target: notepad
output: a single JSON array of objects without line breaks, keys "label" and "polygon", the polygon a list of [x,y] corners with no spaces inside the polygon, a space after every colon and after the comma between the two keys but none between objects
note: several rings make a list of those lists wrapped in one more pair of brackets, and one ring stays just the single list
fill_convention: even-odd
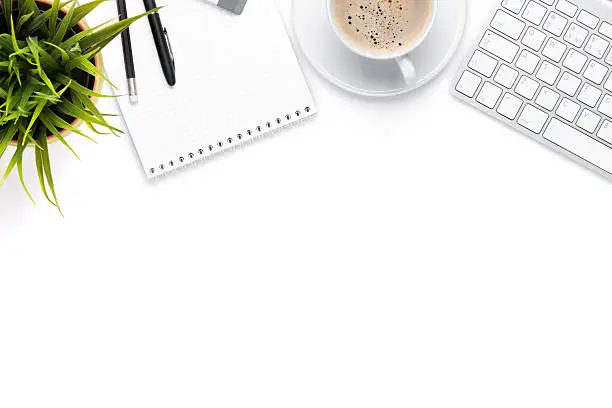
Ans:
[{"label": "notepad", "polygon": [[[202,0],[183,0],[170,2],[159,13],[167,30],[175,58],[177,84],[173,87],[168,86],[163,75],[147,18],[140,20],[130,28],[139,96],[139,102],[134,104],[129,101],[120,37],[108,45],[104,52],[104,62],[107,76],[119,88],[115,91],[123,115],[147,177],[153,178],[269,134],[293,125],[316,114],[316,106],[297,60],[282,20],[273,0],[251,0],[241,15],[229,13]],[[141,2],[129,2],[127,11],[132,15],[145,11]]]}]

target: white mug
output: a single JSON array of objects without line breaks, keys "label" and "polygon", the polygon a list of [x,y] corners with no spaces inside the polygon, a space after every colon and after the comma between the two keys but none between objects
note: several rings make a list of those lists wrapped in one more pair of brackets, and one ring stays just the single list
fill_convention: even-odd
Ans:
[{"label": "white mug", "polygon": [[[327,12],[330,23],[336,34],[344,44],[347,47],[354,52],[368,59],[381,60],[396,60],[407,84],[411,84],[416,80],[417,74],[414,64],[410,57],[410,53],[413,51],[423,42],[430,32],[434,23],[438,7],[438,0],[431,0],[432,6],[429,18],[422,33],[419,38],[410,45],[399,50],[395,53],[382,54],[373,52],[370,53],[363,49],[358,47],[351,41],[347,37],[337,25],[334,13],[333,0],[327,0]],[[423,1],[421,0],[408,0],[411,1]]]}]

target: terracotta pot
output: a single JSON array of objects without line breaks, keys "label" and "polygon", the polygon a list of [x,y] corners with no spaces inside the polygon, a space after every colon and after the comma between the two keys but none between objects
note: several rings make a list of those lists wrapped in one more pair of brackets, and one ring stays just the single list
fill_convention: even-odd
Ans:
[{"label": "terracotta pot", "polygon": [[[91,88],[95,93],[99,93],[101,89],[103,80],[100,76],[95,76],[94,81],[93,87]],[[101,72],[102,70],[102,58],[100,52],[93,57],[95,67]],[[80,21],[77,25],[81,31],[85,30],[89,28],[87,24],[83,21]],[[82,123],[82,119],[75,119],[71,124],[73,127],[78,128]],[[45,4],[51,6],[53,2],[52,0],[36,0],[36,3],[40,3]],[[48,143],[52,143],[58,140],[55,135],[49,135],[47,138]],[[63,129],[59,132],[64,138],[71,133],[69,130]],[[59,10],[64,16],[68,13],[69,9],[65,7]],[[17,142],[12,140],[11,145],[15,146]],[[95,102],[96,98],[92,96],[91,100]],[[30,142],[30,147],[34,146]]]}]

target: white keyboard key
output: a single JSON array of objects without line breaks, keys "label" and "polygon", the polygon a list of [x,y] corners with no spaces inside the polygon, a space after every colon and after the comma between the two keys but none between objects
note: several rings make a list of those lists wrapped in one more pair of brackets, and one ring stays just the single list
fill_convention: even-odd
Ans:
[{"label": "white keyboard key", "polygon": [[520,46],[496,34],[489,30],[487,30],[480,44],[480,47],[507,62],[511,63],[518,52]]},{"label": "white keyboard key", "polygon": [[584,130],[589,133],[593,133],[600,121],[600,116],[586,109],[584,109],[581,113],[576,123],[578,127]]},{"label": "white keyboard key", "polygon": [[584,73],[584,77],[598,85],[600,85],[608,72],[608,68],[605,66],[595,61],[588,62],[588,64],[586,69]]},{"label": "white keyboard key", "polygon": [[602,93],[603,92],[596,88],[588,83],[585,83],[578,95],[577,99],[581,102],[592,108],[595,107]]},{"label": "white keyboard key", "polygon": [[566,18],[552,11],[548,16],[543,26],[544,29],[549,32],[556,36],[560,36],[568,22]]},{"label": "white keyboard key", "polygon": [[596,166],[608,172],[612,173],[612,150],[603,144],[556,119],[552,119],[549,125],[543,134],[544,138]]},{"label": "white keyboard key", "polygon": [[481,90],[476,100],[480,103],[489,108],[493,108],[499,99],[502,93],[502,89],[488,82],[485,82],[481,89]]},{"label": "white keyboard key", "polygon": [[559,0],[556,6],[556,9],[562,13],[570,17],[574,17],[578,9],[578,7],[574,4],[566,0]]},{"label": "white keyboard key", "polygon": [[597,136],[603,140],[607,142],[612,144],[612,122],[605,120],[598,132]]},{"label": "white keyboard key", "polygon": [[519,111],[522,104],[521,99],[511,94],[506,93],[502,99],[497,109],[497,112],[509,119],[514,120]]},{"label": "white keyboard key", "polygon": [[557,88],[568,95],[573,97],[576,93],[582,81],[577,77],[569,73],[565,72],[562,76],[558,84],[557,83]]},{"label": "white keyboard key", "polygon": [[495,15],[490,25],[497,30],[516,40],[519,38],[526,24],[502,10],[498,10]]},{"label": "white keyboard key", "polygon": [[468,65],[469,67],[487,77],[490,77],[494,71],[497,65],[497,61],[493,58],[478,50],[476,50],[470,61]]},{"label": "white keyboard key", "polygon": [[579,52],[572,49],[568,53],[563,63],[563,66],[571,70],[576,73],[580,73],[587,61],[587,57]]},{"label": "white keyboard key", "polygon": [[612,75],[610,75],[604,85],[604,88],[609,91],[612,91]]},{"label": "white keyboard key", "polygon": [[547,61],[543,61],[536,75],[537,78],[550,85],[553,85],[560,73],[560,69],[556,66],[552,64]]},{"label": "white keyboard key", "polygon": [[564,53],[567,48],[567,46],[559,41],[551,37],[546,43],[542,51],[542,54],[547,57],[556,62],[560,62]]},{"label": "white keyboard key", "polygon": [[480,77],[466,70],[462,75],[456,87],[457,91],[471,98],[474,96],[479,86],[481,81]]},{"label": "white keyboard key", "polygon": [[571,23],[564,37],[565,41],[578,48],[582,47],[588,35],[588,30],[575,24],[576,23]]},{"label": "white keyboard key", "polygon": [[523,13],[523,18],[528,21],[536,25],[540,24],[546,13],[547,9],[543,6],[534,1],[530,1],[525,9]]},{"label": "white keyboard key", "polygon": [[546,122],[549,115],[539,109],[527,104],[519,117],[518,122],[520,125],[537,134],[539,134]]},{"label": "white keyboard key", "polygon": [[610,39],[612,39],[612,25],[606,22],[603,22],[599,29],[599,33]]},{"label": "white keyboard key", "polygon": [[537,91],[539,86],[538,82],[526,76],[522,76],[514,91],[521,96],[525,97],[527,99],[532,99]]},{"label": "white keyboard key", "polygon": [[541,59],[536,55],[526,50],[522,50],[516,63],[516,67],[530,74],[534,73],[537,66]]},{"label": "white keyboard key", "polygon": [[579,14],[577,18],[578,21],[583,24],[592,29],[595,29],[596,27],[599,22],[599,18],[588,12],[584,10],[582,10]]},{"label": "white keyboard key", "polygon": [[612,97],[608,94],[606,94],[602,100],[600,105],[598,109],[599,111],[600,112],[609,117],[612,118]]},{"label": "white keyboard key", "polygon": [[569,122],[573,122],[577,115],[580,109],[580,105],[566,98],[563,98],[556,111],[556,114]]},{"label": "white keyboard key", "polygon": [[527,30],[522,40],[522,44],[536,51],[540,49],[546,38],[546,35],[542,32],[530,26]]},{"label": "white keyboard key", "polygon": [[585,51],[589,54],[597,58],[601,59],[605,53],[609,45],[609,42],[598,36],[593,34],[589,39],[585,47]]},{"label": "white keyboard key", "polygon": [[494,79],[498,83],[507,88],[512,88],[515,82],[518,77],[518,72],[511,68],[506,65],[501,65]]},{"label": "white keyboard key", "polygon": [[550,111],[553,110],[559,98],[559,94],[556,92],[546,87],[543,87],[537,97],[535,101],[536,104]]},{"label": "white keyboard key", "polygon": [[522,8],[526,1],[527,0],[503,0],[502,2],[502,6],[507,9],[516,14],[518,14]]}]

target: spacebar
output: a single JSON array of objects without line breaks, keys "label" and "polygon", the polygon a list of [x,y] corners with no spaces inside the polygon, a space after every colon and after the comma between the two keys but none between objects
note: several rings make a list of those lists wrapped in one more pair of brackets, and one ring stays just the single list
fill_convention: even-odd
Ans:
[{"label": "spacebar", "polygon": [[543,135],[544,138],[578,156],[607,172],[612,174],[612,150],[603,144],[562,122],[553,118]]}]

